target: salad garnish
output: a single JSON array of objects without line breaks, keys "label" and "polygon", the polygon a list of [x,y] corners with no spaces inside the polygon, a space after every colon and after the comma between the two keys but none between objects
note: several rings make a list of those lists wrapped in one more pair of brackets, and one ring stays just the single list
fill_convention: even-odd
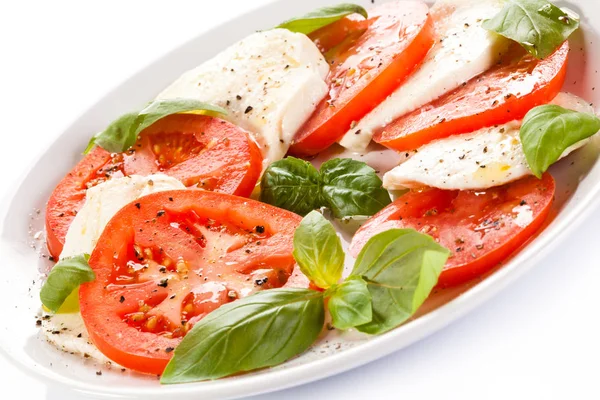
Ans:
[{"label": "salad garnish", "polygon": [[279,364],[305,351],[316,340],[322,329],[324,322],[324,297],[322,292],[306,289],[269,289],[222,306],[209,314],[197,323],[187,334],[173,353],[173,357],[162,374],[161,383],[170,384],[192,382],[219,378],[239,372],[252,370]]},{"label": "salad garnish", "polygon": [[483,28],[490,30],[517,42],[530,53],[537,58],[542,59],[553,53],[579,26],[579,18],[545,0],[507,0],[503,9],[494,17],[483,22]]},{"label": "salad garnish", "polygon": [[520,137],[523,150],[530,168],[534,175],[541,179],[542,174],[554,163],[558,160],[566,149],[578,142],[592,136],[600,130],[600,119],[594,115],[570,110],[556,105],[542,105],[534,108],[527,113],[520,129]]},{"label": "salad garnish", "polygon": [[335,218],[341,218],[355,216],[369,216],[373,215],[391,202],[390,194],[382,186],[382,182],[373,168],[362,162],[347,158],[336,158],[323,163],[319,171],[310,162],[292,157],[288,157],[270,165],[265,172],[261,181],[260,201],[304,215],[313,210],[323,207],[330,208]]},{"label": "salad garnish", "polygon": [[301,16],[293,18],[282,23],[276,27],[291,30],[289,31],[300,33],[309,34],[321,28],[337,21],[344,17],[353,14],[359,14],[365,18],[368,18],[368,13],[362,6],[349,3],[344,3],[336,5],[319,8]]}]

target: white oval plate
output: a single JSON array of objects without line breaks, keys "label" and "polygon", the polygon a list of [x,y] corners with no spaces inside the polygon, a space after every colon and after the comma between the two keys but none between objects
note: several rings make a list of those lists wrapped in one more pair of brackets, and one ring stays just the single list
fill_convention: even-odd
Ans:
[{"label": "white oval plate", "polygon": [[[433,294],[412,321],[384,335],[370,338],[353,333],[329,332],[307,353],[278,367],[217,381],[183,385],[160,386],[155,378],[103,367],[103,377],[95,376],[100,365],[60,352],[49,345],[41,338],[34,321],[39,308],[40,273],[49,267],[43,241],[35,238],[35,233],[43,230],[43,211],[45,202],[57,182],[77,161],[90,136],[120,114],[149,100],[182,73],[204,61],[235,41],[256,30],[272,26],[290,17],[327,4],[334,4],[339,1],[309,0],[294,2],[279,0],[253,12],[235,19],[192,40],[146,68],[108,94],[67,129],[39,158],[11,198],[6,199],[1,208],[5,213],[0,220],[0,251],[3,261],[0,268],[9,272],[0,274],[0,304],[4,305],[3,318],[11,323],[0,328],[0,350],[22,368],[49,382],[60,384],[78,392],[100,398],[162,398],[166,395],[180,398],[229,398],[257,394],[302,384],[336,374],[364,364],[407,346],[447,325],[485,301],[535,265],[539,258],[554,247],[600,204],[600,165],[597,161],[600,145],[599,138],[553,167],[552,172],[558,183],[553,219],[541,233],[509,261],[479,281]],[[565,89],[595,103],[600,96],[592,88],[600,83],[596,68],[600,68],[599,23],[585,17],[600,14],[600,2],[579,0],[563,3],[583,16],[583,27],[571,40],[570,65]],[[393,154],[386,151],[383,158],[378,152],[362,160],[377,162],[375,169],[394,162]],[[371,6],[370,1],[357,1],[366,6]],[[345,245],[351,235],[343,234]]]}]

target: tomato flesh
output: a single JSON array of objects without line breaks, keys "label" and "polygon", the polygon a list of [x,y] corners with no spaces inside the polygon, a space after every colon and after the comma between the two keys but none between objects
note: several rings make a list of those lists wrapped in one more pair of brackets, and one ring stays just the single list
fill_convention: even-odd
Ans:
[{"label": "tomato flesh", "polygon": [[246,197],[250,195],[262,171],[262,158],[259,148],[245,131],[223,120],[206,116],[187,114],[179,114],[164,118],[143,131],[135,145],[124,153],[112,154],[99,147],[95,148],[68,173],[56,187],[49,199],[46,210],[47,243],[50,254],[57,259],[60,255],[68,229],[77,212],[84,203],[86,190],[113,177],[133,175],[146,175],[159,172],[174,177],[189,187],[199,187],[204,189]]},{"label": "tomato flesh", "polygon": [[390,94],[410,75],[423,59],[433,43],[433,24],[429,14],[427,5],[419,1],[402,1],[386,3],[371,10],[369,19],[363,23],[355,22],[357,17],[339,22],[314,33],[313,37],[322,48],[327,49],[337,40],[343,37],[343,41],[326,53],[326,58],[332,68],[327,79],[330,89],[328,96],[318,105],[314,113],[296,135],[294,142],[290,149],[291,154],[304,156],[317,154],[336,142],[353,124],[374,108]]},{"label": "tomato flesh", "polygon": [[448,191],[437,189],[427,189],[423,191],[412,191],[400,197],[369,220],[357,231],[350,246],[350,253],[356,257],[366,242],[377,233],[394,228],[411,228],[431,236],[453,253],[446,264],[438,282],[438,286],[445,287],[456,285],[480,276],[500,263],[526,242],[542,225],[549,213],[555,190],[555,184],[551,175],[547,172],[540,181],[534,177],[528,177],[507,185],[482,191]]},{"label": "tomato flesh", "polygon": [[294,231],[301,219],[296,214],[245,198],[200,190],[175,190],[148,195],[124,207],[109,222],[98,242],[89,262],[96,275],[96,281],[82,285],[79,292],[81,312],[92,341],[107,357],[128,368],[145,373],[160,374],[171,357],[173,350],[193,325],[207,314],[222,305],[260,290],[284,286],[294,271],[295,262],[292,255]]},{"label": "tomato flesh", "polygon": [[529,54],[500,65],[473,79],[454,91],[394,121],[383,130],[374,135],[374,140],[387,147],[400,151],[414,150],[429,142],[456,134],[467,133],[486,127],[505,123],[514,120],[522,119],[529,110],[536,106],[548,103],[561,91],[566,75],[566,70],[569,47],[566,41],[555,53],[543,60],[538,60]]}]

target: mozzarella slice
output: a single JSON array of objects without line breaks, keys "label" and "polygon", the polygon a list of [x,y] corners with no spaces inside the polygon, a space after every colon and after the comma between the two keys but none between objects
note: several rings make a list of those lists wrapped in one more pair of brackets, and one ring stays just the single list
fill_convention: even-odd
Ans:
[{"label": "mozzarella slice", "polygon": [[463,83],[482,73],[494,65],[508,48],[510,41],[481,27],[482,21],[487,18],[491,18],[501,10],[503,3],[499,0],[482,0],[475,2],[468,0],[438,0],[431,9],[436,31],[436,42],[417,71],[391,95],[348,131],[339,143],[352,151],[363,152],[370,142],[373,134],[401,116],[422,106],[457,88]]},{"label": "mozzarella slice", "polygon": [[265,166],[272,162],[283,158],[296,132],[310,116],[318,104],[327,93],[328,89],[325,79],[329,71],[329,66],[314,43],[305,35],[291,32],[284,29],[275,29],[252,34],[196,68],[183,74],[180,78],[159,95],[158,99],[177,98],[190,98],[218,105],[226,109],[228,114],[225,118],[253,134],[262,151],[265,162]]},{"label": "mozzarella slice", "polygon": [[[528,166],[520,141],[519,132],[522,121],[513,121],[506,124],[481,129],[471,133],[454,136],[432,142],[422,147],[412,155],[406,154],[408,159],[384,175],[383,186],[389,190],[394,190],[427,186],[450,190],[461,190],[484,189],[505,184],[532,174]],[[594,109],[582,99],[572,94],[560,93],[551,103],[572,110],[594,114]],[[586,139],[570,147],[562,154],[561,158],[587,143],[590,139]]]},{"label": "mozzarella slice", "polygon": [[45,315],[41,318],[42,324],[41,329],[48,342],[57,348],[65,352],[72,354],[77,354],[104,364],[114,364],[105,356],[101,352],[91,341],[80,313],[67,313],[63,314]]},{"label": "mozzarella slice", "polygon": [[145,177],[135,175],[111,179],[87,190],[85,203],[79,211],[70,226],[65,239],[65,243],[60,258],[69,257],[82,254],[91,254],[104,228],[111,218],[124,206],[140,197],[157,192],[176,189],[185,189],[184,185],[176,179],[162,174],[156,174]]}]

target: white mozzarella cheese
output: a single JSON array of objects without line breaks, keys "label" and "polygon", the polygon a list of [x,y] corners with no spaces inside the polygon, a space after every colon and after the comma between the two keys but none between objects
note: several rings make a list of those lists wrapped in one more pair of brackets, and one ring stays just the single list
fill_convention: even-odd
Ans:
[{"label": "white mozzarella cheese", "polygon": [[306,35],[291,32],[284,29],[274,29],[255,33],[236,43],[216,56],[196,68],[185,73],[175,82],[159,95],[159,99],[176,98],[190,98],[218,105],[226,109],[228,114],[225,118],[253,134],[262,151],[265,162],[265,166],[284,157],[296,132],[310,116],[318,104],[329,91],[325,79],[329,71],[329,66],[316,46]]},{"label": "white mozzarella cheese", "polygon": [[70,257],[81,254],[91,254],[104,228],[111,218],[124,206],[140,197],[156,192],[178,189],[185,189],[184,185],[176,179],[162,174],[156,174],[145,177],[135,175],[111,179],[87,190],[85,203],[79,211],[70,226],[65,239],[65,243],[60,258]]},{"label": "white mozzarella cheese", "polygon": [[66,313],[62,314],[46,315],[41,319],[42,323],[41,329],[48,342],[57,348],[67,353],[80,355],[104,364],[110,363],[117,366],[100,352],[100,351],[91,341],[80,313]]},{"label": "white mozzarella cheese", "polygon": [[[481,129],[471,133],[453,136],[435,141],[423,146],[415,154],[407,154],[407,160],[384,175],[383,184],[389,190],[394,190],[427,186],[450,190],[467,190],[484,189],[505,184],[532,174],[528,166],[520,141],[519,132],[522,121],[513,121],[506,124]],[[587,103],[576,96],[566,93],[560,93],[552,103],[571,110],[594,114],[593,108]],[[587,143],[588,138],[570,147],[562,154],[561,158]]]},{"label": "white mozzarella cheese", "polygon": [[468,0],[438,0],[431,9],[436,31],[436,42],[417,71],[391,95],[348,131],[339,143],[348,149],[359,152],[365,150],[374,134],[396,119],[426,104],[455,89],[465,82],[482,73],[497,63],[501,56],[507,49],[510,42],[506,39],[481,27],[482,21],[495,15],[502,7],[501,0],[482,0],[475,2]]}]

